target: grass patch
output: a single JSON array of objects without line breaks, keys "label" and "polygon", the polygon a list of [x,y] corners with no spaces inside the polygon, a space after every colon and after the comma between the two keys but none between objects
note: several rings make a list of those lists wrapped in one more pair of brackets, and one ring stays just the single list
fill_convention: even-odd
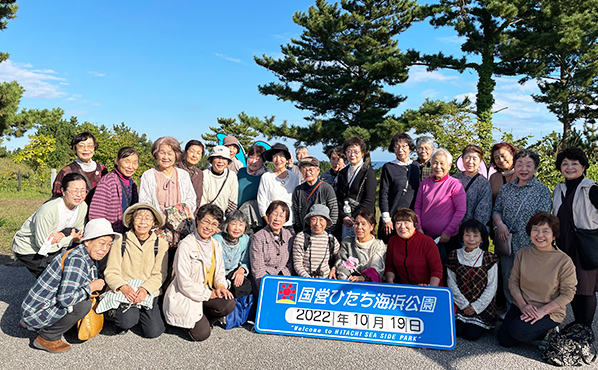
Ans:
[{"label": "grass patch", "polygon": [[45,201],[49,199],[49,192],[44,194],[38,191],[6,192],[2,191],[0,194],[0,209],[2,210],[0,214],[0,253],[4,254],[8,254],[12,253],[12,238],[29,216],[35,212]]}]

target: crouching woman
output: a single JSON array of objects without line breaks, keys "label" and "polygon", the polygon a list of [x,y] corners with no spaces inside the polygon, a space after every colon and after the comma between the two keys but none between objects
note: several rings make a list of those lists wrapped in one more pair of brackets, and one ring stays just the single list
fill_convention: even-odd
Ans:
[{"label": "crouching woman", "polygon": [[29,291],[22,304],[20,325],[25,328],[38,331],[38,335],[33,343],[34,347],[54,353],[63,352],[70,349],[70,345],[61,340],[61,336],[73,326],[91,310],[91,293],[102,289],[105,284],[104,279],[98,279],[98,273],[95,261],[101,260],[109,251],[112,245],[120,245],[121,235],[113,232],[110,221],[100,218],[91,221],[86,225],[84,235],[81,240],[82,244],[69,251],[61,258],[55,258],[44,271]]},{"label": "crouching woman", "polygon": [[233,296],[227,288],[225,269],[222,256],[222,245],[212,236],[217,232],[224,218],[223,211],[217,206],[213,204],[206,204],[199,208],[196,215],[197,230],[188,236],[180,243],[175,256],[173,268],[174,279],[165,293],[164,306],[164,313],[167,324],[188,329],[192,341],[203,341],[211,335],[211,323],[226,316],[235,309],[235,301]]}]

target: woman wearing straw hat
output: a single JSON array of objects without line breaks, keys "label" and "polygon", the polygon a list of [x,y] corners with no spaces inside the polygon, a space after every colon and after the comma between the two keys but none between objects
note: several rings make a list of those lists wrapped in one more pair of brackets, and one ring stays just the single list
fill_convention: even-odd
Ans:
[{"label": "woman wearing straw hat", "polygon": [[[120,304],[115,313],[115,324],[124,331],[128,330],[139,323],[145,336],[149,338],[155,338],[162,334],[165,328],[158,305],[158,297],[162,292],[161,288],[167,278],[168,262],[166,255],[168,248],[168,244],[163,238],[158,238],[152,229],[162,227],[165,221],[159,210],[149,204],[137,203],[126,210],[123,216],[123,224],[131,230],[126,233],[121,248],[115,248],[109,253],[105,276],[106,283],[113,292],[121,292],[128,302]],[[142,308],[138,305],[149,297],[154,297],[151,308]],[[133,287],[129,284],[133,280],[142,280],[141,286]]]},{"label": "woman wearing straw hat", "polygon": [[21,318],[19,325],[30,330],[38,331],[38,336],[33,342],[34,347],[53,353],[63,352],[70,349],[70,345],[61,340],[61,336],[73,326],[91,310],[91,293],[102,289],[105,284],[104,279],[98,279],[98,273],[95,261],[101,260],[109,251],[112,245],[120,245],[121,235],[112,231],[112,227],[108,219],[93,219],[86,225],[81,244],[70,250],[61,258],[55,258],[44,271],[25,297],[21,306]]}]

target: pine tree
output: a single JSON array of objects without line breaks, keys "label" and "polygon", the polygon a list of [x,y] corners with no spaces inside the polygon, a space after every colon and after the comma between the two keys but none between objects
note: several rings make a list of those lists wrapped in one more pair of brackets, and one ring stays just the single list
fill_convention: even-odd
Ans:
[{"label": "pine tree", "polygon": [[288,137],[309,145],[324,143],[324,149],[341,144],[349,136],[360,136],[368,142],[371,149],[387,145],[392,135],[403,128],[398,121],[389,115],[389,111],[397,107],[406,97],[387,92],[383,88],[405,82],[408,74],[408,62],[404,53],[399,50],[396,37],[411,25],[416,4],[411,0],[368,0],[356,1],[342,0],[340,4],[330,4],[323,0],[317,0],[315,6],[311,6],[307,13],[297,11],[292,20],[304,29],[301,37],[280,48],[284,56],[279,60],[268,56],[254,57],[257,64],[273,72],[280,81],[258,86],[262,94],[276,96],[279,100],[292,101],[297,108],[311,112],[305,119],[309,122],[307,127],[283,124],[278,126],[266,122],[256,128],[267,137]]},{"label": "pine tree", "polygon": [[219,140],[217,134],[222,133],[228,135],[234,135],[239,141],[244,149],[248,150],[250,146],[254,144],[258,131],[254,128],[265,123],[272,124],[274,117],[265,117],[263,121],[256,117],[251,117],[242,111],[238,116],[238,122],[236,118],[218,118],[217,120],[220,127],[210,127],[210,130],[214,133],[203,134],[201,135],[206,145],[209,149],[218,144]]}]

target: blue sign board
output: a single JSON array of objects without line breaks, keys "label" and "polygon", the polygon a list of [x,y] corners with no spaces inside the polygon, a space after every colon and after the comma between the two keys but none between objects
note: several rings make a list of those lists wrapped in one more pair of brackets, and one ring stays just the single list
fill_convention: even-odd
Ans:
[{"label": "blue sign board", "polygon": [[255,329],[261,333],[289,335],[341,340],[358,341],[407,346],[451,350],[455,347],[454,309],[452,293],[449,288],[377,283],[349,283],[349,281],[267,275],[262,278],[259,296]]}]

